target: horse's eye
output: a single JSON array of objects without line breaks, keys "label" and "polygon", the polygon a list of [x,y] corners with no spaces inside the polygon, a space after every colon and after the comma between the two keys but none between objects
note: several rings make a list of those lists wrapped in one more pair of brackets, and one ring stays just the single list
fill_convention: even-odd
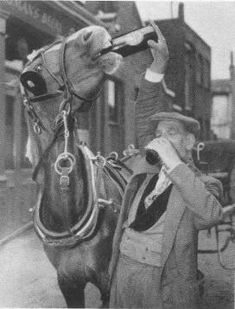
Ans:
[{"label": "horse's eye", "polygon": [[91,31],[87,32],[83,35],[83,38],[85,42],[88,41],[89,38],[91,37],[92,33]]},{"label": "horse's eye", "polygon": [[20,80],[23,86],[34,95],[37,96],[42,95],[47,93],[47,88],[46,83],[43,77],[38,72],[32,71],[29,71],[22,73],[20,77]]},{"label": "horse's eye", "polygon": [[42,66],[43,65],[39,64],[35,67],[35,71],[39,73],[40,72],[42,71]]}]

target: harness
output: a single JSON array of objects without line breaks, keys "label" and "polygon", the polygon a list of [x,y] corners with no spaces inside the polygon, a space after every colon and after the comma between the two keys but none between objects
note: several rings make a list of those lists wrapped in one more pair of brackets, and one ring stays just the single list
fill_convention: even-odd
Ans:
[{"label": "harness", "polygon": [[[112,200],[106,200],[99,197],[99,185],[101,182],[102,173],[105,173],[109,177],[110,181],[116,185],[120,194],[124,194],[124,188],[126,181],[117,170],[108,163],[105,158],[104,158],[99,155],[95,157],[89,149],[83,144],[77,146],[81,152],[84,158],[88,177],[88,203],[86,213],[81,220],[71,228],[70,232],[66,231],[61,233],[57,233],[49,230],[43,225],[40,214],[40,210],[42,195],[40,195],[34,211],[34,218],[35,230],[44,243],[53,246],[72,246],[83,241],[88,240],[94,236],[96,232],[100,212],[107,206],[111,207],[111,208],[114,213],[118,213],[121,206],[117,204]],[[116,177],[113,178],[114,173]]]},{"label": "harness", "polygon": [[[67,76],[65,64],[65,55],[67,39],[62,41],[58,41],[47,47],[40,49],[34,56],[28,64],[32,63],[35,59],[41,56],[42,60],[42,64],[36,66],[33,71],[29,71],[23,72],[20,78],[22,86],[21,90],[23,97],[23,104],[33,125],[34,132],[39,136],[43,131],[47,131],[42,121],[37,114],[33,106],[33,103],[51,99],[63,95],[63,98],[59,108],[59,112],[54,121],[53,126],[54,135],[51,141],[41,156],[33,171],[32,177],[35,181],[38,174],[44,163],[48,158],[50,151],[63,130],[64,144],[64,151],[58,155],[54,165],[54,170],[60,177],[60,190],[64,208],[66,209],[70,192],[70,176],[76,165],[76,158],[68,149],[69,139],[74,128],[74,117],[72,114],[72,106],[73,96],[82,101],[79,110],[80,112],[84,103],[90,103],[96,99],[99,94],[91,99],[83,97],[75,90],[71,82]],[[40,191],[34,213],[34,220],[35,228],[37,233],[44,243],[55,246],[69,246],[73,245],[79,241],[83,241],[94,235],[97,225],[100,210],[107,206],[112,206],[114,213],[118,212],[120,205],[116,205],[112,200],[106,200],[98,197],[97,183],[101,180],[102,173],[104,173],[108,179],[114,183],[122,196],[126,184],[126,180],[121,175],[112,162],[105,159],[99,154],[95,157],[85,145],[77,145],[78,150],[82,155],[86,163],[86,170],[89,180],[88,197],[89,195],[88,206],[86,212],[82,219],[71,228],[68,221],[66,225],[67,228],[65,232],[58,233],[47,229],[42,222],[40,214],[43,194],[43,190]],[[61,44],[59,54],[60,78],[57,78],[54,73],[49,70],[45,58],[45,52],[56,44]],[[59,86],[58,90],[52,93],[47,93],[46,83],[40,73],[42,69],[46,70]],[[33,93],[34,97],[29,96],[28,90]],[[95,182],[96,176],[97,172],[97,179]]]}]

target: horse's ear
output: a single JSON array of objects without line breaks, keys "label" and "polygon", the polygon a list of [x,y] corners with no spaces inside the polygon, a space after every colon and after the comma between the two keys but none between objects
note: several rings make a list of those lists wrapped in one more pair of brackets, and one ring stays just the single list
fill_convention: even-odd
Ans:
[{"label": "horse's ear", "polygon": [[42,95],[47,93],[47,88],[46,83],[42,76],[38,72],[32,71],[27,71],[23,73],[22,73],[20,77],[20,80],[23,86],[24,87],[34,95],[37,96]]}]

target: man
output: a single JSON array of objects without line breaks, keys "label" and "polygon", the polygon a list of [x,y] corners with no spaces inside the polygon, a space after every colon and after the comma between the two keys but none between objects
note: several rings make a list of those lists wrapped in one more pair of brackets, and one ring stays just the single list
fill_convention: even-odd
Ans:
[{"label": "man", "polygon": [[[160,160],[154,165],[149,165],[144,157],[139,163],[126,189],[122,207],[114,237],[112,261],[110,265],[111,283],[110,308],[197,309],[200,304],[199,289],[197,279],[197,251],[198,231],[209,227],[219,222],[222,217],[222,208],[218,200],[222,193],[222,188],[220,182],[208,176],[202,176],[193,164],[191,154],[195,139],[200,129],[198,121],[174,112],[159,112],[148,118],[149,128],[156,137],[144,147],[158,152]],[[161,52],[167,48],[159,29],[155,28],[160,38],[160,42],[150,44],[154,50],[153,55],[160,57],[161,68],[155,58],[152,66],[145,76],[146,80],[163,73],[168,57],[161,56]],[[148,82],[154,84],[152,80]]]}]

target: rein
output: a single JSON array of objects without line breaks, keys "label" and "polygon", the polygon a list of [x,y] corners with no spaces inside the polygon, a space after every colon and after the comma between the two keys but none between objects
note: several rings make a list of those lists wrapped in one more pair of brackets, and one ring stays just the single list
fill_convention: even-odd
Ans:
[{"label": "rein", "polygon": [[[42,64],[37,65],[34,69],[34,71],[27,71],[22,73],[20,78],[22,86],[21,87],[21,92],[23,96],[23,103],[34,125],[34,131],[38,134],[40,134],[42,130],[46,130],[42,122],[35,111],[32,103],[40,102],[46,100],[55,98],[59,96],[64,95],[64,97],[60,105],[60,112],[63,112],[65,109],[69,114],[71,111],[71,103],[74,96],[82,101],[81,105],[78,110],[82,109],[85,102],[90,104],[100,96],[101,88],[98,94],[91,98],[86,98],[80,95],[74,88],[72,83],[67,75],[65,61],[65,55],[67,43],[66,38],[62,41],[57,41],[46,47],[40,49],[36,53],[32,58],[26,65],[26,66],[33,62],[37,58],[41,56],[42,60]],[[59,86],[59,89],[52,93],[45,93],[38,95],[33,96],[35,97],[30,97],[28,93],[27,88],[35,88],[35,82],[32,77],[36,74],[43,85],[46,84],[42,77],[40,73],[43,68],[47,71],[50,76],[54,79]],[[57,78],[54,73],[50,71],[47,65],[45,57],[45,52],[47,51],[56,44],[61,44],[60,53],[59,55],[60,79]]]},{"label": "rein", "polygon": [[[74,96],[85,102],[90,102],[97,98],[88,99],[79,95],[74,88],[66,73],[65,60],[65,54],[67,39],[63,40],[60,50],[59,59],[60,74],[62,82],[51,72],[47,66],[45,58],[45,52],[55,44],[61,43],[62,42],[56,42],[49,46],[38,51],[38,52],[30,62],[34,61],[37,57],[41,56],[43,64],[36,67],[34,73],[37,74],[42,70],[42,66],[59,85],[60,89],[53,93],[38,95],[33,98],[30,97],[26,89],[21,86],[21,91],[23,95],[23,103],[33,124],[33,129],[36,134],[41,134],[42,130],[46,131],[46,129],[36,112],[32,104],[33,103],[38,102],[57,97],[62,94],[64,96],[59,108],[59,112],[54,121],[54,136],[46,149],[41,156],[33,171],[32,177],[35,181],[43,164],[47,159],[51,149],[55,143],[59,135],[61,126],[63,125],[64,131],[64,150],[57,158],[54,165],[55,172],[60,176],[60,188],[61,196],[65,210],[68,209],[68,205],[70,190],[70,175],[74,168],[76,163],[75,155],[68,151],[68,144],[70,136],[70,130],[72,133],[73,129],[68,128],[68,119],[73,118],[72,113],[72,101]],[[35,86],[32,80],[27,78],[33,76],[30,72],[22,73],[21,82],[24,86],[34,87]],[[74,233],[70,227],[68,214],[65,216],[67,231],[70,235]],[[40,82],[43,87],[43,81],[41,76]]]},{"label": "rein", "polygon": [[[52,147],[57,139],[61,123],[58,127],[58,119],[62,119],[64,128],[64,137],[65,143],[64,152],[59,155],[55,164],[55,170],[60,176],[60,183],[63,188],[69,185],[69,175],[73,169],[76,161],[74,155],[68,152],[68,140],[70,135],[67,124],[68,118],[71,114],[72,110],[72,106],[73,95],[84,102],[91,102],[97,99],[98,95],[90,99],[80,96],[73,86],[67,75],[65,61],[65,53],[67,44],[67,40],[65,39],[62,41],[57,41],[48,46],[37,51],[30,61],[26,65],[26,66],[33,62],[37,58],[41,56],[43,64],[35,66],[35,74],[42,71],[42,66],[59,85],[59,90],[53,93],[38,95],[34,97],[30,97],[25,87],[20,86],[23,97],[23,104],[33,124],[34,132],[38,135],[42,133],[42,130],[47,131],[41,120],[35,111],[32,103],[38,102],[54,98],[63,94],[64,96],[59,108],[59,113],[54,121],[55,125],[54,136],[51,142],[42,155],[38,163],[34,169],[32,178],[35,180],[43,162],[47,158]],[[50,71],[47,65],[44,53],[56,44],[61,44],[59,58],[60,76],[61,80],[56,77],[54,73]],[[34,85],[32,81],[24,78],[24,74],[28,74],[29,72],[21,74],[21,81],[23,85]],[[62,167],[61,162],[67,161],[68,167]]]}]

